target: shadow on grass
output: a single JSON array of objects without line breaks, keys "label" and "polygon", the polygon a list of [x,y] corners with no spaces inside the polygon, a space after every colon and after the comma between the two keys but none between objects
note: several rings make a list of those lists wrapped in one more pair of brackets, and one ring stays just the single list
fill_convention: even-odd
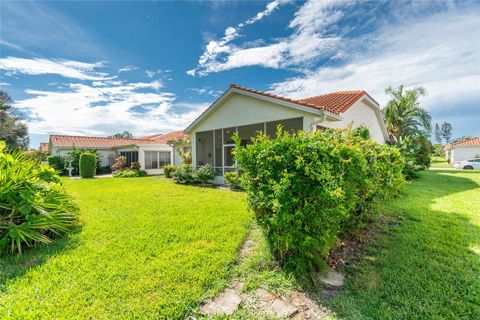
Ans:
[{"label": "shadow on grass", "polygon": [[38,244],[31,247],[23,248],[21,256],[17,254],[1,257],[0,260],[0,293],[5,291],[8,283],[18,277],[25,275],[28,271],[41,265],[53,257],[77,247],[79,243],[79,240],[77,234],[81,232],[81,227],[78,227],[73,233],[66,237],[54,239],[51,244]]},{"label": "shadow on grass", "polygon": [[457,318],[476,319],[480,318],[480,282],[478,276],[480,272],[480,227],[471,223],[476,211],[480,215],[479,208],[472,204],[472,198],[459,193],[475,189],[479,191],[473,198],[480,196],[479,184],[468,177],[476,172],[467,171],[436,170],[422,173],[420,178],[409,185],[404,195],[388,204],[385,208],[399,223],[394,226],[381,224],[379,237],[365,248],[365,256],[357,263],[346,267],[341,271],[347,275],[347,285],[336,297],[319,302],[326,303],[339,318],[354,319]]}]

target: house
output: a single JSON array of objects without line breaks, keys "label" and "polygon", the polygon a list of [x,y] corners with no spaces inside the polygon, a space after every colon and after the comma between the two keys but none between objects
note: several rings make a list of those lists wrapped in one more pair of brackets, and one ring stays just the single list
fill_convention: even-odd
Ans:
[{"label": "house", "polygon": [[42,142],[41,144],[40,142],[39,150],[43,152],[48,152],[49,150],[49,144],[44,142]]},{"label": "house", "polygon": [[172,142],[183,138],[187,136],[181,131],[175,131],[163,135],[158,134],[136,138],[122,138],[104,137],[82,136],[54,135],[50,135],[48,146],[49,154],[65,157],[76,148],[91,149],[95,149],[100,156],[101,160],[101,167],[112,166],[118,156],[125,156],[127,167],[133,162],[139,162],[143,170],[150,174],[158,174],[163,172],[163,166],[172,164],[177,165],[181,164],[181,159],[179,151],[174,149]]},{"label": "house", "polygon": [[356,127],[363,125],[368,128],[372,139],[382,144],[388,141],[388,135],[378,103],[364,91],[347,91],[337,92],[296,100],[278,96],[232,84],[229,89],[198,117],[184,132],[191,136],[192,148],[192,164],[197,167],[208,163],[212,165],[217,176],[214,182],[223,183],[223,172],[234,170],[234,160],[231,154],[235,144],[231,138],[234,132],[238,132],[240,139],[246,143],[261,130],[271,136],[275,136],[277,126],[282,125],[284,130],[295,131],[302,130],[311,132],[325,128],[344,128],[350,125]]},{"label": "house", "polygon": [[446,158],[449,163],[453,163],[456,161],[461,161],[474,158],[479,157],[480,153],[480,137],[475,137],[473,138],[465,139],[459,142],[445,145],[444,149]]}]

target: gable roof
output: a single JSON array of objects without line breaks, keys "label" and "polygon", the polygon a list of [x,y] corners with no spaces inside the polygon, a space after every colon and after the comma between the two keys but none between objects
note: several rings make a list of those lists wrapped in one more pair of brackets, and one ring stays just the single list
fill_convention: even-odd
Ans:
[{"label": "gable roof", "polygon": [[49,143],[41,142],[43,143],[40,143],[39,149],[40,151],[44,151],[48,152],[49,148]]},{"label": "gable roof", "polygon": [[289,102],[308,107],[327,111],[337,115],[344,112],[367,93],[363,90],[351,91],[342,91],[330,93],[302,99],[292,99],[272,94],[265,92],[244,87],[232,83],[229,87],[261,95],[283,101]]},{"label": "gable roof", "polygon": [[480,137],[472,137],[474,138],[465,139],[462,141],[452,144],[446,145],[445,148],[446,150],[447,148],[450,149],[460,147],[480,147]]},{"label": "gable roof", "polygon": [[151,139],[153,140],[157,143],[167,143],[171,142],[175,140],[179,140],[185,138],[189,137],[187,136],[189,135],[185,134],[183,130],[179,130],[181,131],[176,131],[170,132],[166,134],[159,137],[153,138]]}]

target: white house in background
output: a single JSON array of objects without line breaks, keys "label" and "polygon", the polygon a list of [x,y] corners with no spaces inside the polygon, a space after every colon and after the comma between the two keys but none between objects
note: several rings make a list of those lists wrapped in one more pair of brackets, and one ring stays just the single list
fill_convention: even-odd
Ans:
[{"label": "white house in background", "polygon": [[336,92],[298,100],[286,98],[232,84],[229,89],[204,112],[186,129],[185,133],[191,135],[192,149],[192,164],[197,167],[209,163],[214,167],[217,176],[214,182],[223,183],[223,173],[234,169],[234,160],[232,156],[234,145],[231,138],[233,133],[237,132],[242,140],[246,143],[261,130],[271,136],[275,136],[277,127],[280,123],[285,130],[294,131],[302,130],[311,132],[324,128],[345,128],[351,124],[354,128],[362,125],[368,128],[372,139],[382,144],[389,140],[382,115],[380,111],[379,104],[364,91],[350,91]]},{"label": "white house in background", "polygon": [[473,137],[475,138],[466,139],[460,142],[452,144],[447,144],[444,149],[445,149],[445,156],[448,162],[452,163],[456,161],[461,161],[474,158],[478,155],[480,155],[480,137]]},{"label": "white house in background", "polygon": [[137,138],[120,138],[102,137],[80,136],[54,135],[50,135],[48,146],[48,150],[50,154],[64,157],[76,148],[92,149],[96,149],[101,156],[101,166],[112,166],[115,160],[119,156],[125,156],[127,161],[128,166],[133,162],[139,162],[143,170],[150,174],[158,174],[163,172],[162,166],[171,164],[176,165],[181,164],[181,157],[178,150],[174,150],[172,143],[174,140],[183,139],[185,136],[182,130],[163,134],[158,134]]}]

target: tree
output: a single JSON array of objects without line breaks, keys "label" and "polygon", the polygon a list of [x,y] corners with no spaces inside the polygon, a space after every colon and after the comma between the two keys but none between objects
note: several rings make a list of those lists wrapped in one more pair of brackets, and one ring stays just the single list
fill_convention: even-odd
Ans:
[{"label": "tree", "polygon": [[442,133],[439,125],[438,124],[437,122],[435,125],[435,139],[438,144],[441,144],[442,142]]},{"label": "tree", "polygon": [[441,136],[445,139],[446,143],[450,143],[452,134],[452,127],[450,123],[446,122],[444,122],[441,127]]},{"label": "tree", "polygon": [[173,141],[173,149],[179,154],[182,159],[182,163],[185,164],[191,164],[192,160],[191,146],[191,142],[189,138],[185,137],[181,139],[177,139]]},{"label": "tree", "polygon": [[112,135],[108,137],[117,138],[133,138],[133,136],[131,132],[127,131],[123,131],[122,133],[117,133],[113,135]]},{"label": "tree", "polygon": [[403,84],[397,89],[390,87],[385,90],[386,94],[390,95],[391,99],[382,111],[385,117],[388,132],[391,138],[396,142],[405,137],[428,136],[431,134],[431,116],[426,110],[420,107],[419,98],[426,95],[426,90],[422,87],[416,87],[411,90],[404,90]]},{"label": "tree", "polygon": [[13,100],[6,92],[0,91],[0,140],[5,141],[8,150],[17,148],[22,149],[26,149],[29,143],[28,130],[27,125],[22,122],[22,116],[19,110],[15,109],[14,102]]}]

